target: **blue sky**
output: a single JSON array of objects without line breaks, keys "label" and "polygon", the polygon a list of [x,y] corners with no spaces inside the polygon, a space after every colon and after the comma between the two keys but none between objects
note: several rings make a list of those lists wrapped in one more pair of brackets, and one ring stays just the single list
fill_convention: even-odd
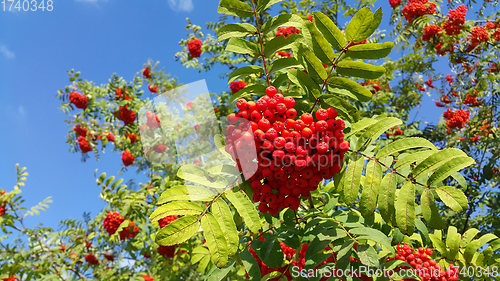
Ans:
[{"label": "blue sky", "polygon": [[[218,77],[222,67],[210,73],[199,73],[195,70],[185,68],[172,58],[181,48],[177,43],[186,36],[186,16],[195,24],[202,26],[208,21],[218,21],[217,0],[166,0],[146,1],[102,0],[54,0],[53,11],[0,11],[0,93],[1,97],[0,110],[0,145],[3,149],[0,164],[1,189],[11,190],[15,183],[15,164],[19,162],[21,167],[26,166],[30,175],[22,193],[28,207],[34,205],[51,195],[54,202],[40,217],[27,220],[28,226],[42,221],[47,226],[56,227],[59,221],[69,218],[80,218],[84,211],[90,211],[94,216],[106,205],[99,198],[100,188],[96,185],[94,174],[96,168],[101,172],[120,177],[117,173],[121,168],[120,154],[105,153],[98,162],[92,157],[84,163],[80,161],[80,153],[69,153],[69,147],[65,142],[69,128],[64,121],[67,116],[58,109],[60,102],[55,96],[57,91],[70,83],[66,71],[73,69],[81,72],[80,78],[94,81],[98,85],[106,83],[114,72],[130,81],[149,59],[156,61],[183,84],[205,79],[210,91],[218,92],[226,90],[226,83]],[[390,8],[387,1],[381,0],[376,5],[377,9],[381,5],[385,14],[382,28],[388,30]],[[436,122],[442,110],[428,110],[419,114]],[[139,177],[131,170],[123,175],[126,180]],[[431,98],[424,95],[424,102],[434,109]]]}]

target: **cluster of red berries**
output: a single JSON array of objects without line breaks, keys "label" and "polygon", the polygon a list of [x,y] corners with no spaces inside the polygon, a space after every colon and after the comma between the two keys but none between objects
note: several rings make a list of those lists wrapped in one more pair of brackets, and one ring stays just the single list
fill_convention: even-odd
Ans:
[{"label": "cluster of red berries", "polygon": [[425,15],[426,14],[434,14],[436,11],[436,4],[433,3],[429,3],[428,0],[409,0],[403,8],[402,12],[408,22],[412,22],[414,18]]},{"label": "cluster of red berries", "polygon": [[[119,212],[111,212],[109,211],[106,217],[103,221],[103,226],[106,231],[110,235],[111,235],[115,234],[118,228],[125,219],[125,218],[120,216]],[[138,226],[136,226],[133,222],[129,221],[129,226],[125,227],[120,233],[120,238],[121,240],[125,240],[127,238],[132,238],[136,236],[138,232]]]},{"label": "cluster of red berries", "polygon": [[341,164],[344,159],[344,154],[349,148],[349,143],[344,140],[344,132],[345,124],[343,120],[337,119],[338,113],[335,109],[320,109],[315,113],[316,123],[312,114],[304,113],[301,117],[296,119],[298,113],[294,107],[296,101],[291,97],[285,97],[277,92],[275,87],[271,86],[266,89],[266,95],[256,102],[240,99],[236,102],[240,113],[231,113],[227,118],[229,125],[226,132],[226,150],[237,164],[238,168],[251,183],[254,193],[253,202],[261,202],[258,209],[264,213],[277,214],[280,209],[290,208],[297,209],[300,204],[300,196],[307,198],[323,179],[328,179],[341,170]]},{"label": "cluster of red berries", "polygon": [[[416,250],[409,245],[405,245],[397,244],[397,254],[395,255],[395,259],[398,259],[407,263],[414,269],[415,269],[417,274],[421,279],[423,281],[453,281],[458,280],[458,268],[452,264],[449,266],[448,270],[443,270],[442,266],[437,264],[435,260],[431,258],[433,251],[431,248],[427,248],[421,247]],[[413,279],[403,279],[406,280],[415,280]]]},{"label": "cluster of red berries", "polygon": [[143,76],[149,79],[152,77],[150,71],[151,70],[147,67],[143,69],[142,74]]},{"label": "cluster of red berries", "polygon": [[149,83],[148,88],[150,91],[150,92],[155,93],[157,93],[158,90],[156,85],[154,84],[150,84]]},{"label": "cluster of red berries", "polygon": [[140,276],[145,280],[143,281],[154,281],[154,278],[148,275],[144,275]]},{"label": "cluster of red berries", "polygon": [[430,88],[435,88],[435,86],[433,84],[433,78],[431,77],[429,77],[427,81],[424,83]]},{"label": "cluster of red berries", "polygon": [[79,144],[79,147],[82,152],[82,153],[86,153],[91,151],[93,150],[91,146],[86,138],[82,136],[79,136],[77,140]]},{"label": "cluster of red berries", "polygon": [[171,215],[163,218],[158,221],[160,228],[162,228],[166,226],[174,221],[178,218],[176,215]]},{"label": "cluster of red berries", "polygon": [[88,101],[88,99],[86,96],[86,95],[78,93],[79,92],[72,92],[69,94],[69,98],[70,102],[74,104],[77,108],[82,109],[86,109]]},{"label": "cluster of red berries", "polygon": [[[6,211],[6,203],[2,203],[4,204],[0,204],[0,216],[4,215]],[[6,193],[6,192],[4,189],[0,194],[1,195],[7,194]]]},{"label": "cluster of red berries", "polygon": [[135,121],[136,117],[136,113],[131,110],[129,110],[127,105],[123,106],[120,106],[120,108],[118,112],[115,112],[115,117],[116,115],[119,119],[119,120],[123,121],[125,125],[127,125],[131,124]]},{"label": "cluster of red berries", "polygon": [[467,95],[464,101],[463,100],[463,104],[468,105],[475,107],[483,105],[481,104],[483,103],[476,98],[477,97],[470,95],[472,94],[467,94]]},{"label": "cluster of red berries", "polygon": [[487,120],[483,120],[483,124],[486,124],[484,125],[480,127],[479,126],[479,130],[481,130],[481,134],[485,136],[486,137],[488,137],[491,132],[492,134],[492,130],[490,128],[488,131],[488,128],[492,125],[488,124],[485,123],[487,123]]},{"label": "cluster of red berries", "polygon": [[381,90],[381,88],[380,83],[376,81],[368,80],[368,81],[360,83],[360,85],[365,86],[371,86],[373,89],[371,91],[372,94],[374,94]]},{"label": "cluster of red berries", "polygon": [[443,113],[444,118],[446,119],[447,133],[450,134],[453,129],[457,128],[461,129],[465,127],[466,121],[467,123],[470,117],[469,112],[469,111],[461,109],[456,111],[451,111],[453,110],[449,109]]},{"label": "cluster of red berries", "polygon": [[200,39],[191,39],[188,43],[188,49],[191,56],[191,57],[195,58],[200,57],[200,56],[202,52],[201,50],[202,42]]},{"label": "cluster of red berries", "polygon": [[445,94],[441,96],[440,101],[444,103],[444,104],[448,104],[451,103],[451,100],[449,99],[447,94]]},{"label": "cluster of red berries", "polygon": [[291,27],[279,27],[277,33],[276,32],[276,37],[280,36],[284,36],[286,38],[293,34],[300,34],[300,30],[294,27],[290,26]]},{"label": "cluster of red berries", "polygon": [[15,281],[17,280],[17,276],[13,275],[15,276],[13,276],[6,278],[2,278],[2,281]]},{"label": "cluster of red berries", "polygon": [[465,22],[465,19],[467,11],[467,6],[463,5],[459,5],[456,9],[449,10],[448,15],[448,19],[443,25],[444,30],[445,30],[447,35],[459,35]]},{"label": "cluster of red berries", "polygon": [[130,153],[129,149],[124,150],[122,153],[121,159],[124,165],[127,166],[132,165],[135,159],[135,157]]},{"label": "cluster of red berries", "polygon": [[89,254],[84,256],[86,261],[87,262],[92,265],[98,265],[99,263],[98,259],[97,258],[94,254],[90,253]]},{"label": "cluster of red berries", "polygon": [[422,40],[424,41],[428,41],[435,37],[437,35],[439,35],[442,30],[442,28],[438,26],[434,25],[431,24],[431,25],[425,27],[423,33]]},{"label": "cluster of red berries", "polygon": [[277,55],[281,56],[282,57],[291,57],[291,53],[288,51],[279,51],[281,50],[277,51]]},{"label": "cluster of red berries", "polygon": [[115,89],[114,88],[115,94],[115,100],[119,100],[121,99],[128,100],[132,100],[132,97],[128,96],[126,90],[119,88]]},{"label": "cluster of red berries", "polygon": [[489,39],[489,34],[485,27],[483,26],[476,26],[467,37],[468,41],[469,39],[469,44],[465,51],[466,52],[468,53],[472,51],[482,42],[487,42]]},{"label": "cluster of red berries", "polygon": [[388,137],[402,135],[403,133],[401,129],[400,130],[399,126],[398,126],[391,128],[385,135]]},{"label": "cluster of red berries", "polygon": [[389,3],[392,9],[395,9],[401,2],[401,0],[389,0]]},{"label": "cluster of red berries", "polygon": [[104,257],[108,260],[112,262],[114,261],[114,256],[112,254],[104,253]]},{"label": "cluster of red berries", "polygon": [[419,83],[416,83],[416,86],[418,90],[422,91],[426,91],[426,89],[423,85],[422,87]]},{"label": "cluster of red berries", "polygon": [[[165,257],[172,258],[175,256],[175,252],[178,246],[177,245],[167,246],[162,246],[160,245],[157,250],[159,254]],[[162,228],[166,226],[177,219],[178,217],[174,215],[170,215],[165,217],[158,221],[160,228]]]},{"label": "cluster of red berries", "polygon": [[495,73],[499,71],[499,69],[496,63],[491,63],[488,69],[488,72],[491,73]]},{"label": "cluster of red berries", "polygon": [[138,138],[136,134],[132,133],[128,134],[130,133],[125,133],[126,137],[130,139],[131,143],[132,144],[136,142]]},{"label": "cluster of red berries", "polygon": [[447,82],[451,85],[453,82],[453,77],[449,74],[447,74],[446,78]]},{"label": "cluster of red berries", "polygon": [[232,83],[231,81],[229,88],[230,88],[232,93],[234,94],[238,92],[242,89],[246,87],[248,85],[243,81],[233,81]]},{"label": "cluster of red berries", "polygon": [[[290,247],[284,243],[280,243],[280,246],[283,251],[284,257],[290,264],[281,267],[273,268],[275,269],[269,267],[260,260],[260,259],[253,248],[249,247],[249,251],[258,263],[262,277],[268,274],[276,271],[281,273],[289,280],[293,280],[289,270],[291,266],[297,267],[299,272],[303,271],[305,267],[305,254],[308,248],[308,244],[304,244],[301,246],[297,259],[296,256],[296,249]],[[315,270],[328,263],[332,263],[336,262],[337,253],[333,253],[330,257],[321,263],[317,265],[314,269]],[[268,280],[278,281],[281,277],[277,277]],[[323,277],[320,281],[324,281],[328,279],[328,277]],[[262,241],[266,240],[261,236],[258,238]],[[250,279],[250,275],[246,274],[247,279]],[[328,246],[324,250],[331,250]]]}]

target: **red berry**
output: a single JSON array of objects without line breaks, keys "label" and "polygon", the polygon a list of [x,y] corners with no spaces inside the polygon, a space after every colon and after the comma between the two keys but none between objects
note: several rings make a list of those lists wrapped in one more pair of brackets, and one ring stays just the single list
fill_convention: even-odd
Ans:
[{"label": "red berry", "polygon": [[277,93],[277,89],[273,86],[268,86],[270,87],[267,87],[265,91],[267,96],[272,97]]},{"label": "red berry", "polygon": [[309,113],[304,113],[303,115],[302,113],[301,120],[307,125],[312,124],[313,120],[313,116]]},{"label": "red berry", "polygon": [[258,123],[259,129],[260,129],[265,132],[266,131],[270,128],[271,128],[271,124],[270,124],[269,120],[264,118],[264,119],[259,120]]},{"label": "red berry", "polygon": [[285,113],[287,110],[287,108],[285,104],[284,103],[280,103],[276,105],[276,111],[279,113]]},{"label": "red berry", "polygon": [[329,108],[327,111],[328,113],[328,117],[329,119],[333,119],[337,118],[338,114],[338,111],[337,110],[333,108]]},{"label": "red berry", "polygon": [[238,109],[243,110],[245,110],[247,107],[247,101],[244,99],[238,99],[236,103]]},{"label": "red berry", "polygon": [[285,97],[284,100],[285,105],[290,109],[291,107],[292,109],[295,104],[295,101],[293,97]]},{"label": "red berry", "polygon": [[328,114],[327,110],[323,109],[318,109],[320,110],[316,111],[315,115],[318,120],[327,120],[329,118],[329,114]]}]

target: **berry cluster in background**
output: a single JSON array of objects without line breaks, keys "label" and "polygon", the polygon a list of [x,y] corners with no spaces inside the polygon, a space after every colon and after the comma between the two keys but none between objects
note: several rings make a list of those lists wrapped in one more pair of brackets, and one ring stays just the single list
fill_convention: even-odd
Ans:
[{"label": "berry cluster in background", "polygon": [[[120,216],[120,212],[112,212],[110,210],[103,221],[103,226],[106,231],[109,235],[114,235],[119,227],[125,220],[125,218]],[[128,238],[132,238],[136,236],[139,230],[138,226],[131,221],[129,221],[129,225],[125,227],[119,232],[120,240],[124,240]]]}]

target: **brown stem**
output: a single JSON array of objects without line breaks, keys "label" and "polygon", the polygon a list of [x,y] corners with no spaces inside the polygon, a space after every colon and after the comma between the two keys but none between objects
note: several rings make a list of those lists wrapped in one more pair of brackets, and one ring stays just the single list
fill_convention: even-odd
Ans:
[{"label": "brown stem", "polygon": [[[349,44],[342,48],[342,49],[340,53],[333,63],[329,73],[328,73],[327,77],[324,81],[320,92],[324,92],[323,91],[328,81],[328,79],[335,68],[340,58],[347,50],[349,46]],[[319,100],[319,97],[317,97],[315,102],[310,111],[311,114]]]}]

